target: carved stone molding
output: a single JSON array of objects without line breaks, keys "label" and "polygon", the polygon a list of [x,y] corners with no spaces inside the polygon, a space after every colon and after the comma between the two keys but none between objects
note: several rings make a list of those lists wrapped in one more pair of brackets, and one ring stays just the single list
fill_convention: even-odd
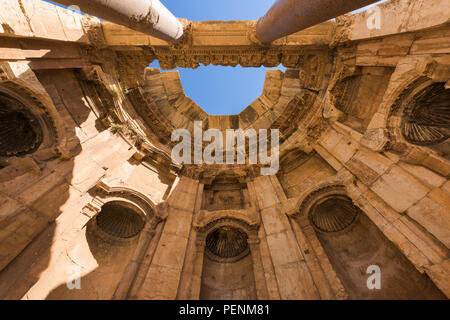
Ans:
[{"label": "carved stone molding", "polygon": [[39,127],[38,131],[42,133],[41,142],[39,148],[34,152],[33,156],[39,160],[46,160],[52,158],[62,156],[63,158],[69,156],[66,146],[66,139],[64,127],[61,119],[51,99],[36,77],[34,73],[26,64],[18,63],[0,63],[0,92],[7,97],[15,101],[23,108],[23,112],[28,113],[35,123],[35,125]]},{"label": "carved stone molding", "polygon": [[353,190],[355,178],[348,170],[342,169],[334,176],[321,182],[314,186],[306,190],[294,200],[297,204],[291,203],[286,203],[285,206],[288,209],[284,212],[290,216],[296,218],[306,215],[312,204],[318,199],[331,194],[351,196],[351,190]]},{"label": "carved stone molding", "polygon": [[182,169],[180,170],[179,174],[195,180],[199,180],[203,183],[207,184],[211,184],[213,180],[217,177],[221,175],[225,175],[232,176],[239,180],[242,184],[243,183],[250,181],[259,176],[261,167],[260,165],[212,165],[203,164],[199,165],[183,165]]},{"label": "carved stone molding", "polygon": [[300,65],[301,59],[304,54],[301,49],[292,50],[279,50],[270,48],[256,47],[255,48],[243,50],[239,48],[197,49],[192,49],[172,50],[168,48],[162,49],[155,49],[154,51],[156,58],[159,62],[162,69],[167,70],[171,70],[178,67],[185,68],[198,68],[201,64],[205,66],[212,65],[230,66],[234,67],[240,65],[243,67],[275,67],[281,64],[288,68],[295,68]]},{"label": "carved stone molding", "polygon": [[254,210],[225,210],[213,211],[201,210],[197,216],[194,223],[194,228],[205,231],[206,230],[220,221],[224,222],[226,221],[233,220],[242,227],[245,226],[245,230],[249,231],[254,231],[258,229],[261,222],[258,213]]},{"label": "carved stone molding", "polygon": [[245,232],[240,230],[240,229],[229,226],[222,226],[211,231],[206,238],[206,253],[211,260],[223,263],[230,263],[238,261],[247,256],[250,252],[248,241],[248,236]]},{"label": "carved stone molding", "polygon": [[111,187],[101,181],[97,185],[92,188],[89,192],[94,198],[89,205],[90,208],[97,208],[98,211],[105,203],[113,201],[122,201],[129,202],[138,207],[143,214],[148,222],[155,223],[155,227],[160,222],[166,219],[168,214],[168,205],[163,203],[156,206],[151,199],[145,195],[133,189],[122,187]]},{"label": "carved stone molding", "polygon": [[121,123],[116,113],[118,111],[116,101],[121,96],[117,88],[115,92],[111,87],[110,82],[106,74],[99,65],[95,65],[81,69],[76,73],[88,101],[90,105],[95,112],[98,119],[108,128],[113,123]]}]

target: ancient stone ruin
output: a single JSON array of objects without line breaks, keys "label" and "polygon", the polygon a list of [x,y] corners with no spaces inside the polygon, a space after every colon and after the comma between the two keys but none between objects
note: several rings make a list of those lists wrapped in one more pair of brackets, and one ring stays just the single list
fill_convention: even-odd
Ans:
[{"label": "ancient stone ruin", "polygon": [[[272,21],[198,21],[176,20],[174,33],[147,28],[140,22],[128,25],[126,20],[102,20],[38,0],[1,0],[0,5],[0,299],[294,299],[448,299],[450,292],[450,9],[449,0],[391,0],[359,13],[332,12],[295,33],[279,34],[275,40],[258,24]],[[173,131],[181,128],[193,133],[196,120],[206,129],[279,129],[279,169],[276,175],[261,175],[259,164],[179,164],[171,158]],[[211,116],[185,94],[176,68],[196,68],[200,65],[274,67],[282,64],[287,70],[268,70],[262,94],[239,115]],[[381,288],[370,287],[371,270],[381,271]],[[157,59],[162,70],[147,67]],[[375,1],[347,1],[364,5]]]}]

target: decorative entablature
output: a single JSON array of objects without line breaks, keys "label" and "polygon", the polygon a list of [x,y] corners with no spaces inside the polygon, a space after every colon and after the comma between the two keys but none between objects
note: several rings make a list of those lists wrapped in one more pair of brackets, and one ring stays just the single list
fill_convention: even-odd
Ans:
[{"label": "decorative entablature", "polygon": [[109,48],[119,51],[135,51],[136,47],[145,48],[151,48],[154,56],[148,56],[149,60],[147,65],[153,61],[158,60],[162,69],[169,70],[179,67],[186,68],[198,68],[200,64],[207,65],[240,66],[247,67],[274,67],[282,64],[286,67],[291,68],[298,67],[301,62],[301,57],[314,48],[328,47],[334,36],[335,23],[330,21],[278,40],[269,45],[265,45],[258,42],[253,35],[254,31],[255,21],[205,21],[201,22],[187,22],[186,33],[183,40],[177,45],[170,45],[166,42],[134,31],[125,27],[106,22],[102,23],[106,44]]},{"label": "decorative entablature", "polygon": [[107,127],[114,123],[119,123],[120,120],[117,114],[118,113],[116,100],[121,96],[117,89],[112,86],[113,81],[109,79],[109,75],[105,73],[99,65],[93,65],[76,71],[76,75],[79,82],[82,87],[88,102],[96,114],[97,118]]},{"label": "decorative entablature", "polygon": [[302,58],[305,54],[305,50],[301,47],[287,48],[280,49],[280,48],[257,47],[243,48],[235,47],[237,48],[217,48],[180,50],[168,48],[155,48],[154,51],[156,58],[163,70],[170,70],[178,67],[195,69],[202,65],[207,66],[211,64],[217,66],[230,66],[235,67],[239,65],[243,67],[276,67],[281,64],[288,68],[295,68],[299,66]]},{"label": "decorative entablature", "polygon": [[102,206],[106,203],[116,201],[129,202],[138,208],[146,221],[150,221],[157,224],[167,218],[167,203],[161,203],[157,205],[146,195],[136,190],[123,187],[112,187],[101,181],[88,191],[93,198],[92,202],[86,206],[85,210],[90,210],[97,214],[100,211]]},{"label": "decorative entablature", "polygon": [[185,176],[192,179],[197,180],[204,184],[210,184],[219,176],[227,176],[231,178],[235,179],[241,183],[246,183],[252,180],[260,175],[261,166],[248,164],[240,165],[239,164],[229,165],[213,164],[215,165],[200,164],[202,165],[184,165],[179,172],[180,176]]}]

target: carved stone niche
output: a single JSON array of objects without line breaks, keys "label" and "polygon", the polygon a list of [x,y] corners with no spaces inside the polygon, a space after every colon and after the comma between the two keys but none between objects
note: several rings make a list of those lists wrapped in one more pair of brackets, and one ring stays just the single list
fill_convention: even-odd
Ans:
[{"label": "carved stone niche", "polygon": [[241,260],[249,254],[250,250],[248,244],[248,235],[244,232],[237,228],[229,226],[224,226],[214,230],[207,235],[206,240],[206,253],[211,260],[224,263],[225,262],[229,263]]},{"label": "carved stone niche", "polygon": [[[352,200],[346,193],[346,188],[338,185],[331,185],[324,188],[318,189],[311,193],[303,200],[299,210],[298,217],[307,217],[311,225],[315,229],[315,234],[330,263],[343,285],[350,299],[364,300],[368,299],[441,299],[446,298],[428,277],[419,272],[403,253],[392,243],[364,212]],[[385,285],[379,290],[367,290],[366,278],[367,266],[375,265],[381,268]]]},{"label": "carved stone niche", "polygon": [[12,159],[22,158],[31,159],[30,154],[34,160],[44,161],[61,156],[68,156],[64,131],[61,121],[55,107],[31,70],[27,66],[11,63],[0,63],[0,160],[3,166],[14,164]]},{"label": "carved stone niche", "polygon": [[20,94],[16,87],[11,84],[7,85],[0,83],[0,169],[3,169],[0,179],[12,180],[26,172],[31,172],[35,174],[39,174],[41,170],[40,162],[50,160],[62,155],[58,146],[58,139],[59,137],[52,118],[49,114],[44,113],[37,102],[38,101],[31,100],[25,95]]},{"label": "carved stone niche", "polygon": [[0,91],[0,156],[21,156],[32,153],[39,148],[43,141],[43,131],[38,118],[21,102],[12,96]]},{"label": "carved stone niche", "polygon": [[253,300],[267,296],[267,290],[260,258],[258,232],[259,225],[245,218],[235,216],[232,210],[219,217],[213,217],[209,219],[203,219],[199,224],[195,225],[196,235],[197,254],[202,262],[202,267],[198,268],[194,276],[201,279],[198,295],[200,299],[249,299]]},{"label": "carved stone niche", "polygon": [[393,151],[400,154],[403,160],[414,164],[425,165],[431,169],[445,175],[449,175],[450,164],[450,90],[447,89],[444,82],[436,82],[425,76],[421,76],[409,84],[398,97],[390,111],[387,126],[388,133],[391,140],[390,146]]},{"label": "carved stone niche", "polygon": [[433,83],[414,95],[404,108],[401,128],[403,137],[409,142],[416,145],[429,146],[442,153],[448,157],[450,152],[450,144],[448,140],[450,136],[450,90],[445,88],[445,83]]},{"label": "carved stone niche", "polygon": [[251,202],[249,196],[247,184],[240,181],[237,176],[220,175],[215,178],[211,184],[206,184],[204,187],[202,205],[202,210],[214,211],[219,210],[232,210],[247,209],[251,207]]},{"label": "carved stone niche", "polygon": [[102,182],[100,182],[89,191],[89,195],[93,196],[93,200],[83,209],[83,213],[91,218],[89,222],[94,228],[99,236],[105,240],[116,245],[127,244],[136,240],[144,227],[148,230],[153,231],[160,222],[166,219],[168,209],[166,203],[157,206],[147,197],[139,192],[128,188],[118,187],[111,187]]},{"label": "carved stone niche", "polygon": [[343,113],[343,117],[339,120],[358,132],[364,133],[378,108],[386,91],[393,72],[393,68],[381,67],[357,67],[352,75],[343,78],[338,81],[332,89],[331,93],[334,106]]},{"label": "carved stone niche", "polygon": [[193,225],[197,232],[197,242],[205,245],[207,255],[215,261],[220,262],[235,262],[247,256],[250,252],[248,243],[259,243],[258,238],[258,230],[260,226],[260,221],[254,221],[252,218],[244,216],[233,210],[223,211],[217,215],[205,217],[202,218]]}]

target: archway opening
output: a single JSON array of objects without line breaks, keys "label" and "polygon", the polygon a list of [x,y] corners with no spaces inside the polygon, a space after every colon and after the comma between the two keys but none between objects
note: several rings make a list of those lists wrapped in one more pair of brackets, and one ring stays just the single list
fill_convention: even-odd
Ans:
[{"label": "archway opening", "polygon": [[223,226],[216,229],[209,233],[206,239],[206,243],[200,294],[200,299],[205,300],[256,300],[257,298],[251,253],[248,244],[248,237],[246,233],[237,228],[227,226]]},{"label": "archway opening", "polygon": [[[420,273],[402,253],[391,243],[370,219],[357,207],[353,204],[350,198],[342,195],[335,195],[326,197],[316,202],[312,207],[309,213],[309,218],[316,231],[317,236],[338,276],[346,289],[350,299],[395,299],[445,299],[445,297],[427,276]],[[377,282],[371,282],[369,287],[368,280],[373,274],[373,266],[378,267],[380,271],[380,288],[371,286]]]},{"label": "archway opening", "polygon": [[34,116],[22,102],[15,98],[0,91],[0,156],[6,157],[17,156],[21,156],[32,153],[37,150],[42,143],[43,139],[43,131],[38,119]]}]

